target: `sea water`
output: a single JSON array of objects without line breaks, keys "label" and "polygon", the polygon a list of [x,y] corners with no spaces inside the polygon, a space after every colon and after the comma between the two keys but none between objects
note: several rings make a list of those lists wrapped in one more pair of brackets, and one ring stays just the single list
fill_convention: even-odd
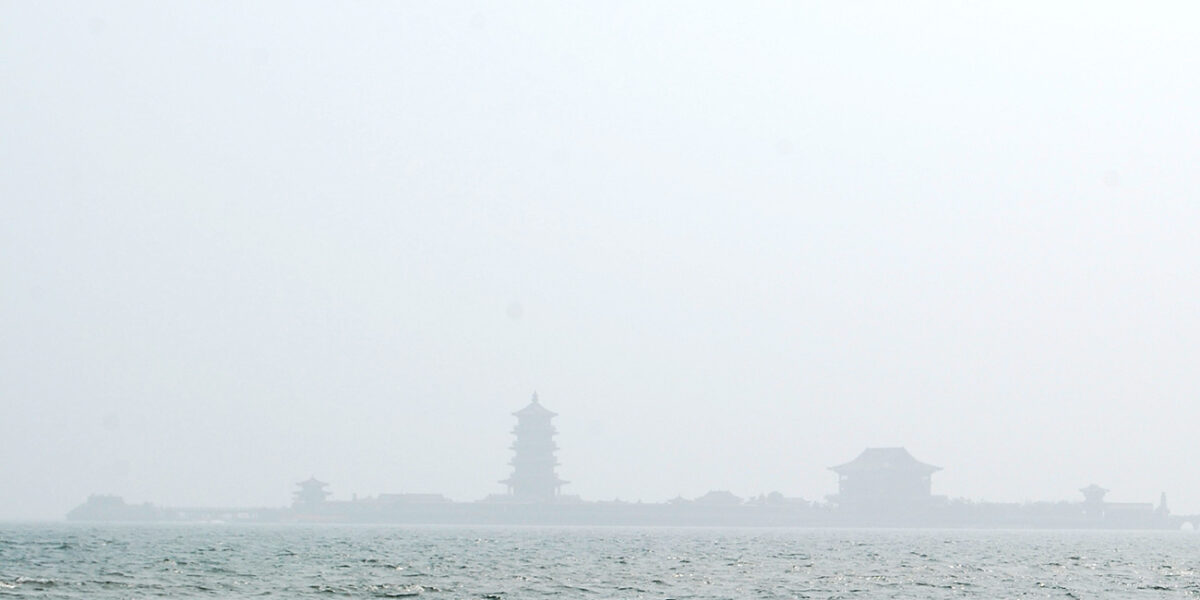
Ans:
[{"label": "sea water", "polygon": [[1200,535],[1178,532],[955,531],[752,529],[488,528],[436,527],[161,525],[137,526],[52,524],[0,525],[0,597],[63,598],[339,598],[403,597],[508,599],[541,598],[1175,598],[1200,596]]}]

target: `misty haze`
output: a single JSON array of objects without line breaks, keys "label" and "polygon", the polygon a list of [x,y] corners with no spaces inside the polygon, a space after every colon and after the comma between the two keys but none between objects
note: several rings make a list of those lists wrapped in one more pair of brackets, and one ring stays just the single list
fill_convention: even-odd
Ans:
[{"label": "misty haze", "polygon": [[[1194,594],[1200,479],[1193,476],[1200,397],[1200,118],[1200,6],[1185,2],[801,3],[38,2],[0,2],[0,594],[95,597],[288,595],[520,597],[598,592],[607,597],[830,597],[847,594],[953,597],[1018,593],[1088,596]],[[198,570],[200,549],[226,549],[230,580]],[[184,574],[205,588],[180,587]]]}]

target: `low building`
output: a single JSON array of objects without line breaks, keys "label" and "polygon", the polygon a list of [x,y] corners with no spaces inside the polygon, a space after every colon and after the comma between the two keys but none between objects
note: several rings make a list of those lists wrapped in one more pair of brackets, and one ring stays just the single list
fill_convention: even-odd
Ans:
[{"label": "low building", "polygon": [[726,490],[712,490],[694,500],[695,505],[708,506],[718,506],[723,507],[740,506],[745,502],[741,498]]}]

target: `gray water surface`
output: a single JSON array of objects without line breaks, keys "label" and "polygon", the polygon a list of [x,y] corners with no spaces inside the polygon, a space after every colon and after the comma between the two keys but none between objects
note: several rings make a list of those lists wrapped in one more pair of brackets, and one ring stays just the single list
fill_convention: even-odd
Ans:
[{"label": "gray water surface", "polygon": [[21,525],[0,525],[0,597],[79,598],[212,597],[357,598],[415,596],[426,598],[981,598],[1151,598],[1200,596],[1200,535],[1177,532],[1024,532],[835,530],[468,528],[405,527],[164,525],[157,526]]}]

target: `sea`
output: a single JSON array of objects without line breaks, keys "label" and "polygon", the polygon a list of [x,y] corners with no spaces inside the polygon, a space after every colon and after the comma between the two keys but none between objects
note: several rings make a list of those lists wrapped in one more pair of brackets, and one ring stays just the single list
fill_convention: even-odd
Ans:
[{"label": "sea", "polygon": [[1188,598],[1200,596],[1200,535],[1184,532],[1136,532],[656,528],[422,527],[311,525],[144,525],[0,524],[0,598],[124,599],[139,598],[366,598],[417,597],[438,599],[627,598],[665,599],[842,598]]}]

